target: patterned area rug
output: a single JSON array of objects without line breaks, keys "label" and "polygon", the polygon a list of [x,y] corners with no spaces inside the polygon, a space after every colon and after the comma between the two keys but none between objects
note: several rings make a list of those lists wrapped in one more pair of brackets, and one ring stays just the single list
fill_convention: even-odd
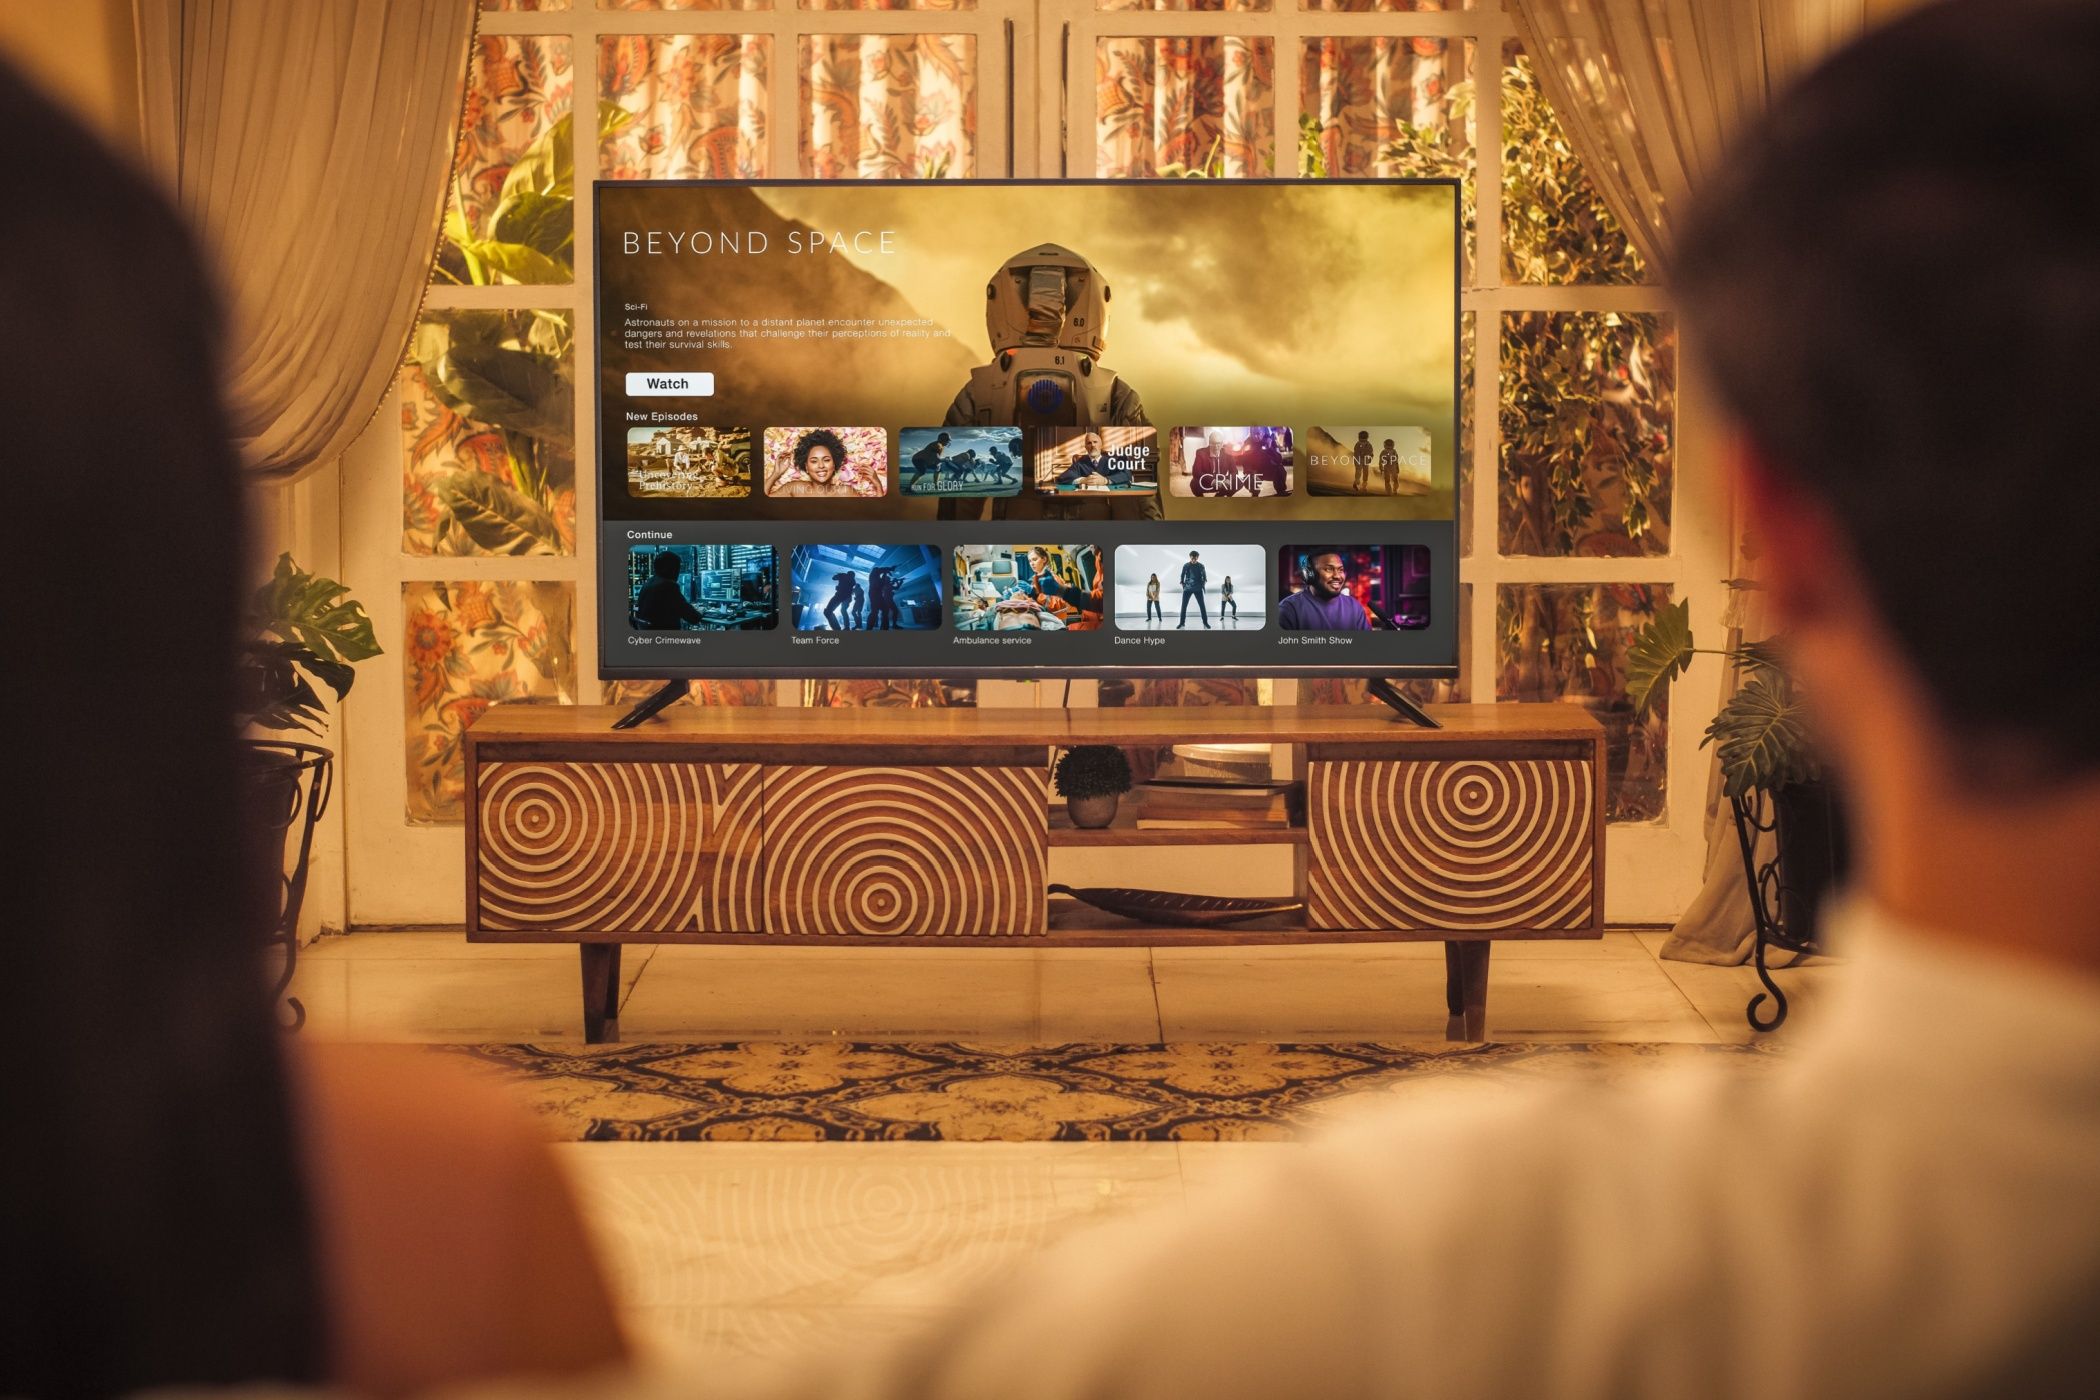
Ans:
[{"label": "patterned area rug", "polygon": [[1770,1047],[1681,1044],[1072,1044],[1050,1047],[825,1041],[543,1047],[527,1044],[455,1046],[452,1051],[496,1066],[517,1080],[564,1138],[588,1141],[1068,1141],[1273,1140],[1296,1138],[1363,1106],[1364,1096],[1418,1092],[1430,1080],[1477,1078],[1503,1090],[1544,1076],[1609,1077],[1698,1062],[1761,1073],[1780,1062]]}]

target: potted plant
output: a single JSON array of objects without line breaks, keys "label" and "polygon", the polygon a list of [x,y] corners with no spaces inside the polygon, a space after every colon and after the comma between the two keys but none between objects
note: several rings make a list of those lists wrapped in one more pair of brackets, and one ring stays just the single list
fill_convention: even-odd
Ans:
[{"label": "potted plant", "polygon": [[[354,664],[380,653],[371,619],[342,583],[301,569],[286,552],[249,603],[238,681],[239,722],[243,731],[325,733],[327,715],[316,681],[341,701],[351,690]],[[261,876],[275,885],[278,916],[267,940],[282,947],[284,960],[276,988],[279,995],[290,982],[296,956],[298,923],[309,867],[314,830],[327,805],[333,778],[333,752],[317,744],[289,738],[250,737],[244,740],[246,788],[252,828],[260,834],[267,853]],[[291,999],[294,1027],[303,1022],[303,1009]],[[287,868],[286,852],[296,830],[297,837]]]},{"label": "potted plant", "polygon": [[[1706,728],[1701,747],[1713,745],[1731,806],[1758,928],[1757,965],[1762,977],[1767,943],[1800,953],[1816,951],[1818,907],[1846,870],[1847,850],[1838,797],[1808,734],[1803,697],[1785,664],[1783,639],[1719,649],[1696,647],[1690,627],[1688,601],[1659,606],[1653,620],[1637,633],[1627,655],[1627,691],[1639,713],[1699,654],[1720,655],[1742,673],[1739,685]],[[1773,833],[1777,857],[1760,865],[1755,854],[1759,834]],[[1752,1003],[1752,1024],[1767,1030],[1785,1015],[1783,997],[1770,1024],[1758,1021]],[[1729,580],[1731,589],[1754,588],[1747,580]]]},{"label": "potted plant", "polygon": [[1056,791],[1066,799],[1068,815],[1075,827],[1094,829],[1107,827],[1116,815],[1120,796],[1132,787],[1132,771],[1127,757],[1120,747],[1083,744],[1066,750],[1057,762],[1053,775]]}]

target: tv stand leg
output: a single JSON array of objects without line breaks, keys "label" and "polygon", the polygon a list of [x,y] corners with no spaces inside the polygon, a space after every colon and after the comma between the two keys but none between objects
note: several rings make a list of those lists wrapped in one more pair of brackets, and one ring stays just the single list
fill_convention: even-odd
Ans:
[{"label": "tv stand leg", "polygon": [[1367,679],[1367,692],[1393,709],[1399,717],[1420,727],[1430,729],[1441,728],[1441,724],[1396,688],[1390,681],[1383,677],[1374,676]]},{"label": "tv stand leg", "polygon": [[617,1042],[619,1038],[618,1020],[621,986],[621,943],[579,943],[581,966],[585,1041],[590,1045]]},{"label": "tv stand leg", "polygon": [[687,694],[690,688],[690,681],[680,679],[665,682],[659,689],[633,706],[612,724],[613,730],[628,730],[639,726]]},{"label": "tv stand leg", "polygon": [[1491,941],[1486,939],[1450,940],[1445,941],[1447,1007],[1451,1016],[1447,1026],[1447,1040],[1477,1042],[1485,1040],[1485,1008]]}]

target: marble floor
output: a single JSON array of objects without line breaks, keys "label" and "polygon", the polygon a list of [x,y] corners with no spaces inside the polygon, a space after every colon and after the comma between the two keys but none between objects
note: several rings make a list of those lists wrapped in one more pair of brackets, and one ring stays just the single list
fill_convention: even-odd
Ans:
[{"label": "marble floor", "polygon": [[[1072,1041],[1442,1039],[1446,1019],[1440,943],[1157,949],[793,949],[635,945],[623,952],[621,1028],[625,1041],[812,1038],[969,1039],[1046,1044]],[[294,986],[316,1035],[360,1042],[573,1041],[581,1036],[578,958],[574,945],[470,944],[457,932],[364,932],[325,938],[302,951]],[[1743,1008],[1759,987],[1747,967],[1713,967],[1661,959],[1661,930],[1613,930],[1597,941],[1498,943],[1491,957],[1488,1037],[1495,1040],[1721,1042],[1751,1039]],[[1842,965],[1822,962],[1780,974],[1802,1017]]]},{"label": "marble floor", "polygon": [[[821,1342],[876,1340],[912,1326],[1069,1231],[1137,1209],[1179,1209],[1293,1146],[1274,1144],[603,1144],[561,1145],[635,1333],[652,1352],[707,1366],[783,1367]],[[628,948],[623,965],[622,1039],[942,1038],[1013,1042],[1332,1039],[1441,1040],[1444,1028],[1442,949],[1431,944],[1278,948],[1044,950]],[[303,951],[295,986],[316,1037],[363,1041],[562,1041],[580,1036],[577,954],[572,946],[469,945],[458,932],[387,932],[330,937]],[[1718,1042],[1750,1039],[1743,1008],[1757,986],[1749,970],[1662,961],[1660,931],[1614,930],[1599,942],[1499,944],[1492,957],[1487,1032],[1495,1040]],[[1785,1036],[1809,1024],[1846,967],[1822,960],[1778,975],[1796,1001]]]}]

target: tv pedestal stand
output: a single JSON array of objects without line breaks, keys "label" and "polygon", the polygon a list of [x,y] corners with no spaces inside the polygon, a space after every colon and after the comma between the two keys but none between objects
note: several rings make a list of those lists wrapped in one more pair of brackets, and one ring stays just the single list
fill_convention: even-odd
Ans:
[{"label": "tv pedestal stand", "polygon": [[[1599,938],[1604,906],[1604,729],[1582,709],[1553,703],[1436,706],[1434,729],[1399,724],[1368,705],[898,709],[677,706],[654,723],[613,732],[675,686],[623,717],[604,707],[495,705],[466,731],[466,924],[469,941],[577,944],[586,1041],[618,1039],[620,949],[627,943],[848,947],[1246,946],[1419,941],[1445,944],[1447,1035],[1483,1039],[1489,953],[1493,941]],[[1132,810],[1106,828],[1075,828],[1049,800],[1051,755],[1082,743],[1154,749],[1189,742],[1293,746],[1307,795],[1291,825],[1186,829],[1142,828]],[[1139,878],[1164,847],[1204,848],[1220,859],[1252,844],[1288,848],[1296,909],[1220,929],[1146,924],[1097,911],[1048,890],[1053,851],[1120,851]]]},{"label": "tv pedestal stand", "polygon": [[683,679],[665,681],[659,689],[635,704],[612,723],[611,729],[623,731],[637,728],[687,694],[690,689],[690,682]]},{"label": "tv pedestal stand", "polygon": [[1443,727],[1440,723],[1401,692],[1386,678],[1377,676],[1367,678],[1367,693],[1393,709],[1399,718],[1424,729],[1437,729]]}]

